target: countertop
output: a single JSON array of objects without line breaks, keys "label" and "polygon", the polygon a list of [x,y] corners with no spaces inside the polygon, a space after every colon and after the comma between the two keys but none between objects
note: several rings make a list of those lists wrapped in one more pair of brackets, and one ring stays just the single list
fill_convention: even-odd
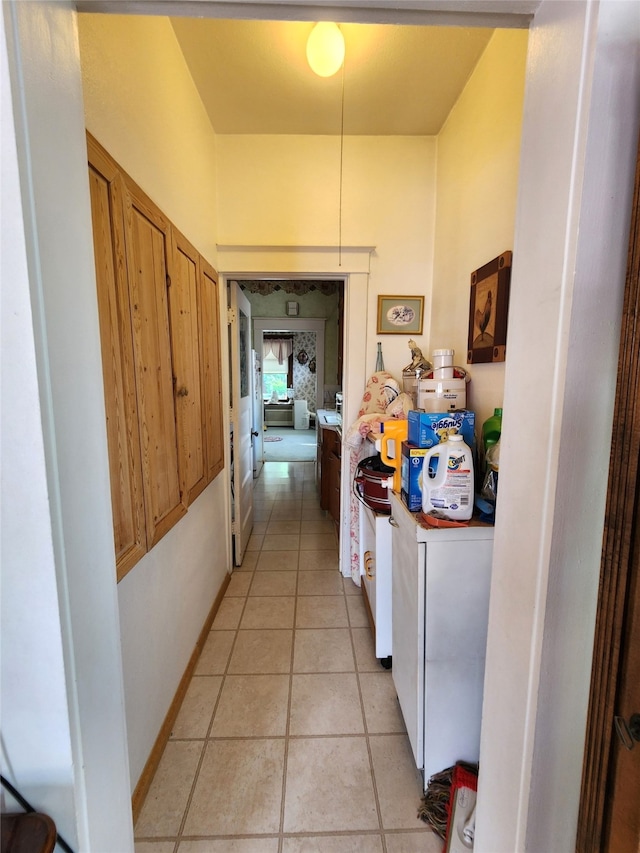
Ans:
[{"label": "countertop", "polygon": [[341,432],[341,426],[342,426],[340,417],[335,410],[325,409],[319,409],[316,413],[316,422],[319,427],[326,428]]}]

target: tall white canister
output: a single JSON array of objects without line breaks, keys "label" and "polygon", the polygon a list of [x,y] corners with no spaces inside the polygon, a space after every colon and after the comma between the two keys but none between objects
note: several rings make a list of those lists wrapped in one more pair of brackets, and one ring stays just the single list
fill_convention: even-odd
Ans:
[{"label": "tall white canister", "polygon": [[453,378],[454,374],[453,369],[453,365],[454,349],[437,349],[432,353],[433,365],[433,379],[437,380]]}]

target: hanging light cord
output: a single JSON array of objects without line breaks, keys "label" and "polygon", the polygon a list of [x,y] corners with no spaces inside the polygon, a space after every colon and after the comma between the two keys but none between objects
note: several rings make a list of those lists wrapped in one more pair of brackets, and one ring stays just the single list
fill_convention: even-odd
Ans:
[{"label": "hanging light cord", "polygon": [[339,190],[339,266],[342,266],[342,206],[343,184],[343,160],[344,138],[344,117],[345,83],[345,63],[343,60],[342,69],[342,83],[341,106],[341,119],[340,142],[340,167]]}]

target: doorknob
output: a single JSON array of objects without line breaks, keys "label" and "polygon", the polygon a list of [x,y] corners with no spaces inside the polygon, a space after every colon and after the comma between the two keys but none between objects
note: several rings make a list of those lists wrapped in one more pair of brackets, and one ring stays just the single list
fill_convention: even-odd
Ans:
[{"label": "doorknob", "polygon": [[259,432],[257,431],[252,430],[251,433],[252,436],[257,437],[259,434]]},{"label": "doorknob", "polygon": [[622,744],[626,749],[631,750],[635,747],[635,742],[640,742],[640,713],[634,713],[630,718],[628,723],[622,716],[615,716],[614,721],[616,731]]}]

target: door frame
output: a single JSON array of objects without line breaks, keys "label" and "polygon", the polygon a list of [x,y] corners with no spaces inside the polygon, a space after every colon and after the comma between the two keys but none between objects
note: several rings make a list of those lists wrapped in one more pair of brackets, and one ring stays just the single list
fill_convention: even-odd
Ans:
[{"label": "door frame", "polygon": [[256,350],[258,343],[262,344],[264,334],[274,330],[286,332],[314,332],[316,336],[316,409],[323,408],[324,367],[325,343],[324,339],[326,323],[325,318],[306,318],[252,317],[253,345]]},{"label": "door frame", "polygon": [[614,423],[613,429],[595,634],[591,686],[588,714],[580,809],[576,849],[582,853],[599,853],[605,843],[608,810],[607,783],[616,744],[613,728],[621,663],[630,580],[639,572],[633,560],[633,542],[637,532],[636,526],[640,447],[640,350],[638,346],[637,318],[640,314],[640,146],[636,172],[620,345]]}]

